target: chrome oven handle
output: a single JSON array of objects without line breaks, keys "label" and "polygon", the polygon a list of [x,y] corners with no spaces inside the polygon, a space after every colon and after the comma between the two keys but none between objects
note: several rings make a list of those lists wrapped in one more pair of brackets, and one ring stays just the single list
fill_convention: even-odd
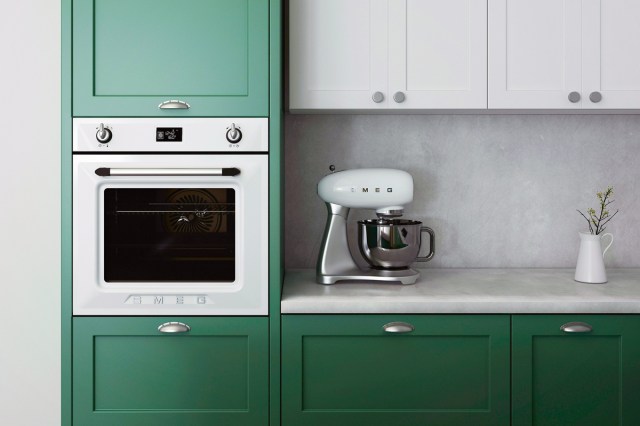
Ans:
[{"label": "chrome oven handle", "polygon": [[240,170],[237,168],[99,168],[95,170],[96,175],[104,177],[111,176],[236,176],[240,174]]}]

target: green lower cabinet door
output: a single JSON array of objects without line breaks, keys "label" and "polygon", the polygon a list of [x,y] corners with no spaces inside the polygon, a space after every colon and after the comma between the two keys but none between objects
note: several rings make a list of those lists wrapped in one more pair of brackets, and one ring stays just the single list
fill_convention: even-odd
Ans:
[{"label": "green lower cabinet door", "polygon": [[[73,322],[73,424],[79,426],[195,426],[206,425],[265,426],[268,420],[268,319],[256,317],[246,318],[204,318],[200,317],[172,318],[76,317]],[[160,333],[157,326],[167,322],[181,322],[190,326],[191,330],[184,333]]]},{"label": "green lower cabinet door", "polygon": [[[509,354],[510,316],[403,315],[290,315],[282,319],[282,426],[386,426],[437,425],[491,426],[510,425]],[[395,322],[410,324],[415,330],[401,333],[410,329],[405,325],[397,325],[385,331],[383,326]]]},{"label": "green lower cabinet door", "polygon": [[[512,321],[512,382],[513,426],[519,426],[633,426],[640,425],[640,316],[592,315],[515,315]],[[563,325],[570,330],[561,331]]]}]

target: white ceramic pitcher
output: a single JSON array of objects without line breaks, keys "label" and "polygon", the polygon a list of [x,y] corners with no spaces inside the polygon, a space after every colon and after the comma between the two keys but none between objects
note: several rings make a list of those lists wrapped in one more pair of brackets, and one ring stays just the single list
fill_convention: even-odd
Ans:
[{"label": "white ceramic pitcher", "polygon": [[[590,233],[580,232],[579,234],[581,241],[574,279],[579,282],[590,283],[606,283],[607,279],[604,261],[604,256],[606,252],[611,246],[613,242],[613,235],[609,233],[594,235]],[[602,250],[601,239],[606,236],[612,237],[604,251]]]}]

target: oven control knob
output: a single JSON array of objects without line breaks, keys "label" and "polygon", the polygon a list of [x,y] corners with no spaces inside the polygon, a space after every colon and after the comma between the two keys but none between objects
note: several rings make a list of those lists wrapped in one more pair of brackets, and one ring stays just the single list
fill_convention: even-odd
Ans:
[{"label": "oven control knob", "polygon": [[99,128],[96,134],[96,138],[100,143],[105,144],[109,142],[112,138],[112,131],[108,128],[105,127],[103,123],[101,123]]},{"label": "oven control knob", "polygon": [[227,128],[226,137],[227,140],[231,143],[235,144],[239,143],[242,138],[242,133],[239,127],[236,127],[235,123],[234,123],[230,126],[232,127]]}]

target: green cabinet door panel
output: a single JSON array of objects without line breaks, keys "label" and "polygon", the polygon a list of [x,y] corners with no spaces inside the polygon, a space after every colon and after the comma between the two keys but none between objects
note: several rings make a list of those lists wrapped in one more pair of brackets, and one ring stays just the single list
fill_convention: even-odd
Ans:
[{"label": "green cabinet door panel", "polygon": [[[247,318],[204,318],[200,317],[174,318],[76,317],[73,322],[73,424],[80,426],[134,426],[142,425],[167,426],[188,425],[192,426],[211,425],[264,426],[268,421],[268,319],[255,317]],[[190,325],[191,332],[177,334],[162,334],[157,329],[158,325],[170,321],[179,321]]]},{"label": "green cabinet door panel", "polygon": [[[510,316],[352,315],[290,315],[282,317],[282,425],[287,426],[342,426],[365,425],[369,426],[450,425],[509,425],[509,340]],[[408,322],[416,328],[412,333],[392,334],[383,332],[383,325],[395,321]]]},{"label": "green cabinet door panel", "polygon": [[[269,45],[269,21],[268,0],[73,0],[73,116],[268,116]],[[174,99],[186,101],[192,108],[162,110],[157,107],[161,102]]]},{"label": "green cabinet door panel", "polygon": [[[640,316],[592,315],[517,315],[512,318],[512,382],[513,426],[631,426],[640,425]],[[560,330],[560,326],[570,322],[584,322],[592,326],[592,332],[568,334]]]}]

